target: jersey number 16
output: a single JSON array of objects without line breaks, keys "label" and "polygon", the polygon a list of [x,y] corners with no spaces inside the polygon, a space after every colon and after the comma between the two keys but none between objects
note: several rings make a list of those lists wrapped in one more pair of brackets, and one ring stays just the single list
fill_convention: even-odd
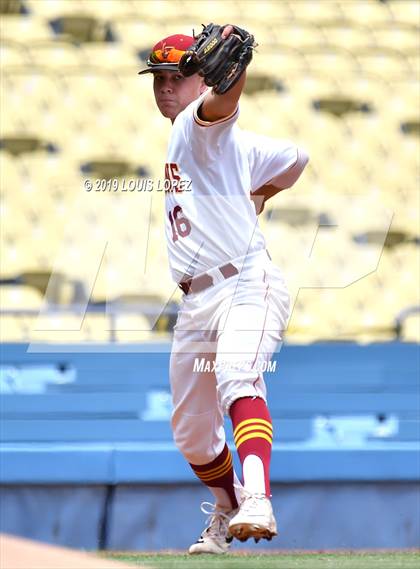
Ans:
[{"label": "jersey number 16", "polygon": [[173,210],[168,212],[169,218],[171,225],[173,242],[176,242],[178,240],[178,236],[183,237],[188,236],[191,231],[191,225],[189,221],[183,214],[182,208],[178,205],[173,208]]}]

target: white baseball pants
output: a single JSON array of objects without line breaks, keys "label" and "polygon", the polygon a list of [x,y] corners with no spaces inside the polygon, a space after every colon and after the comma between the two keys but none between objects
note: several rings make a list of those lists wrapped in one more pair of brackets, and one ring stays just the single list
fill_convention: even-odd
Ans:
[{"label": "white baseball pants", "polygon": [[[222,276],[214,285],[200,292],[184,295],[174,332],[170,366],[170,379],[173,403],[172,425],[175,443],[188,462],[198,465],[210,462],[220,454],[225,444],[224,415],[228,413],[231,404],[238,398],[258,396],[266,400],[266,390],[263,373],[280,342],[289,317],[289,295],[280,269],[274,265],[265,250],[232,262],[239,270],[239,274],[225,280]],[[211,275],[217,275],[217,269],[213,269]]]}]

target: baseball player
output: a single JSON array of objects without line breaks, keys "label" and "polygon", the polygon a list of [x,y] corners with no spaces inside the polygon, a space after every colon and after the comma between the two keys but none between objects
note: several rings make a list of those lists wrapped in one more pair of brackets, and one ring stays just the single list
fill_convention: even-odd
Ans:
[{"label": "baseball player", "polygon": [[[173,183],[165,195],[166,207],[165,226],[171,274],[184,293],[174,332],[170,369],[170,381],[174,407],[172,422],[175,443],[197,476],[213,493],[215,501],[211,511],[202,508],[210,517],[207,527],[189,550],[191,554],[227,552],[233,537],[243,541],[251,537],[271,539],[278,532],[271,504],[269,472],[273,430],[267,403],[263,371],[281,339],[289,314],[289,296],[281,271],[270,260],[257,217],[267,199],[294,184],[308,161],[306,153],[289,141],[272,139],[238,129],[239,101],[246,79],[246,70],[255,45],[253,36],[235,25],[216,26],[210,23],[197,38],[177,34],[159,41],[153,48],[143,73],[152,73],[155,99],[160,112],[172,122],[164,177]],[[243,486],[234,472],[231,453],[225,439],[224,414],[231,418],[236,446],[242,466]]]}]

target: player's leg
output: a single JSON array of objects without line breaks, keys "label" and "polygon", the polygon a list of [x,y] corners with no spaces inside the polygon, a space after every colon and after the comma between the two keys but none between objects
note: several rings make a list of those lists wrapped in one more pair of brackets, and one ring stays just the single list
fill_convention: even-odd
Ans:
[{"label": "player's leg", "polygon": [[224,320],[218,342],[217,357],[218,366],[216,371],[220,401],[223,409],[232,419],[235,441],[243,469],[245,495],[249,498],[241,506],[241,511],[231,522],[230,529],[238,539],[245,539],[251,536],[271,538],[276,532],[276,525],[269,500],[270,494],[270,478],[269,473],[273,432],[271,419],[266,400],[266,391],[262,372],[266,367],[281,338],[281,333],[287,322],[289,303],[288,294],[283,281],[269,265],[253,282],[247,281],[242,287],[239,281],[240,291],[238,301],[232,303]]},{"label": "player's leg", "polygon": [[241,484],[234,472],[231,453],[226,444],[223,422],[223,414],[218,403],[215,374],[210,370],[196,370],[203,360],[213,361],[213,356],[193,352],[188,345],[192,335],[176,330],[171,356],[170,375],[174,409],[172,419],[172,424],[175,442],[195,473],[214,495],[216,503],[208,526],[200,537],[197,543],[191,546],[190,553],[223,553],[227,551],[232,538],[228,533],[228,523],[236,512],[238,505],[235,485]]},{"label": "player's leg", "polygon": [[171,355],[170,375],[173,403],[172,426],[175,443],[189,464],[196,475],[211,491],[214,495],[218,506],[233,509],[238,506],[234,488],[234,474],[232,456],[226,444],[223,422],[223,414],[218,403],[215,374],[210,371],[194,371],[194,359],[199,362],[203,359],[213,360],[213,356],[208,357],[204,354],[196,354],[177,352],[173,351]]}]

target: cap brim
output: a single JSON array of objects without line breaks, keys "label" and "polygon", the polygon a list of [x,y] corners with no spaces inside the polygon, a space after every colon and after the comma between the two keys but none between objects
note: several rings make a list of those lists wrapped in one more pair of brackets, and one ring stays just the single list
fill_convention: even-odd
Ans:
[{"label": "cap brim", "polygon": [[174,63],[160,63],[156,64],[153,64],[149,66],[145,69],[137,73],[140,75],[144,74],[151,73],[158,70],[177,71],[178,71],[178,64]]}]

